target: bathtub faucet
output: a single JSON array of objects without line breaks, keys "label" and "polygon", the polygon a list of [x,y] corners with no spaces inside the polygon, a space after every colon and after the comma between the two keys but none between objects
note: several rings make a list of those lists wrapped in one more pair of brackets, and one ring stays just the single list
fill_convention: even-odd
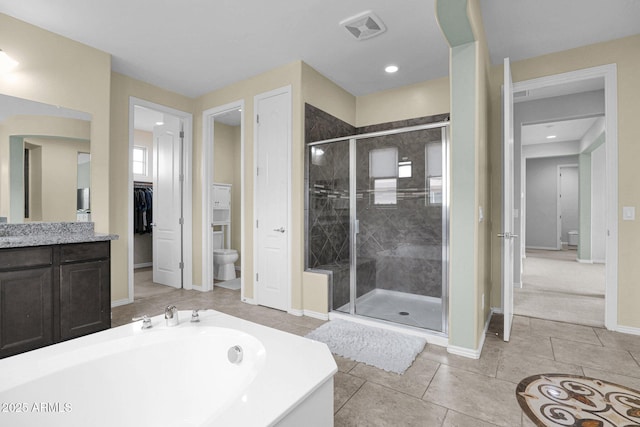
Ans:
[{"label": "bathtub faucet", "polygon": [[177,326],[179,322],[178,317],[178,311],[175,305],[170,305],[165,308],[165,313],[166,325],[169,326]]}]

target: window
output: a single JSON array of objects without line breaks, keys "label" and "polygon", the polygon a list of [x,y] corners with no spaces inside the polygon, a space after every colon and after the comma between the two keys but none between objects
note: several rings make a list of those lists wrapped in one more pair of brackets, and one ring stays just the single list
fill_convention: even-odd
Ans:
[{"label": "window", "polygon": [[374,205],[397,205],[397,178],[389,178],[387,179],[374,179]]},{"label": "window", "polygon": [[133,175],[147,175],[147,147],[135,146],[133,148]]},{"label": "window", "polygon": [[388,148],[374,149],[369,152],[369,175],[372,180],[373,186],[373,205],[397,205],[397,188],[398,166],[398,149],[395,147]]},{"label": "window", "polygon": [[412,176],[412,162],[407,160],[404,160],[405,158],[403,160],[398,163],[398,177],[401,178],[411,178]]}]

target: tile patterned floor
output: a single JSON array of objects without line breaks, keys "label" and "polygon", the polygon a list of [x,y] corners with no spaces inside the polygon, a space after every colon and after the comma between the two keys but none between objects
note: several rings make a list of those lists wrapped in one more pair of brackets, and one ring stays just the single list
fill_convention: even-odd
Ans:
[{"label": "tile patterned floor", "polygon": [[[489,426],[522,427],[536,426],[522,411],[517,402],[515,392],[518,382],[529,376],[542,373],[565,373],[598,378],[640,390],[640,337],[612,332],[603,329],[516,316],[512,332],[512,341],[506,344],[500,339],[499,319],[492,320],[480,360],[473,360],[450,354],[442,347],[428,345],[404,375],[393,374],[337,356],[336,360],[339,370],[334,379],[335,426],[364,426],[481,427]],[[240,302],[239,292],[216,287],[213,292],[203,293],[196,291],[161,289],[161,293],[146,292],[132,304],[114,308],[112,324],[118,326],[129,322],[132,316],[161,314],[168,303],[175,304],[180,309],[209,308],[298,335],[304,335],[325,322],[307,317],[298,317],[260,306],[253,306]]]}]

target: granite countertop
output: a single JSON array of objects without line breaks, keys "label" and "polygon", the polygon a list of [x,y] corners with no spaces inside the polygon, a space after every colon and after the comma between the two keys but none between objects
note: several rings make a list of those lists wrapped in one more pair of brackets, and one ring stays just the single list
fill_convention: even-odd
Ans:
[{"label": "granite countertop", "polygon": [[94,223],[90,222],[55,222],[53,223],[34,223],[12,224],[0,224],[0,248],[9,248],[39,246],[62,244],[117,240],[119,235],[112,234],[94,233]]}]

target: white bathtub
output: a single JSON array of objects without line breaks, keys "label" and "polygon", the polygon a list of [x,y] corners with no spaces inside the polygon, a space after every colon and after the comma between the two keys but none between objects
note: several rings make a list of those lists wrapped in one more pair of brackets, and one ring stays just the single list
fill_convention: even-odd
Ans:
[{"label": "white bathtub", "polygon": [[[191,311],[179,311],[180,326],[166,327],[163,315],[152,318],[153,328],[144,330],[138,322],[15,356],[0,360],[0,425],[5,426],[247,426],[315,426],[333,425],[333,376],[337,369],[334,359],[324,344],[262,326],[214,311],[200,312],[200,323],[189,323]],[[230,363],[227,353],[229,348],[238,345],[243,349],[243,360],[238,364]]]}]

